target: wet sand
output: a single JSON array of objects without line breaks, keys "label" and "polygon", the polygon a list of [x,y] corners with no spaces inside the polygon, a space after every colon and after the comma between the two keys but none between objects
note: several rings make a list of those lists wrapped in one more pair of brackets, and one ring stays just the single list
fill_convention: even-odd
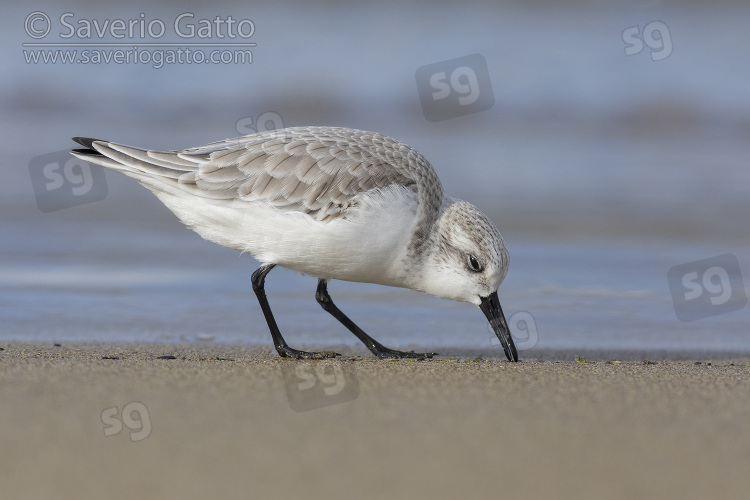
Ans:
[{"label": "wet sand", "polygon": [[513,365],[498,358],[444,357],[428,361],[379,361],[358,350],[336,361],[289,361],[256,347],[137,344],[1,344],[0,357],[0,498],[315,498],[390,497],[408,498],[491,497],[612,498],[657,497],[663,498],[740,497],[750,489],[750,431],[750,359],[709,359],[673,361],[620,361],[602,352],[580,364],[565,355],[545,355]]}]

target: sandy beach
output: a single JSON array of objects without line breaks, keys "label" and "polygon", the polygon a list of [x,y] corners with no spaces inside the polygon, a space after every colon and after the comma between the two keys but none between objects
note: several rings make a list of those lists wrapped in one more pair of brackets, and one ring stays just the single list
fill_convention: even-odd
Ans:
[{"label": "sandy beach", "polygon": [[750,405],[749,359],[711,359],[648,362],[608,359],[527,360],[513,365],[498,358],[443,357],[427,361],[379,361],[357,351],[334,361],[289,361],[256,347],[142,344],[10,344],[0,350],[0,497],[9,499],[76,498],[350,498],[356,496],[383,498],[505,498],[523,495],[528,498],[739,497],[749,489],[750,437],[746,429]]},{"label": "sandy beach", "polygon": [[[201,499],[518,498],[531,499],[750,498],[750,195],[750,63],[750,2],[550,2],[254,2],[218,0],[205,5],[162,0],[134,2],[37,2],[6,2],[0,19],[4,69],[0,84],[0,235],[0,499]],[[70,155],[79,135],[164,152],[277,129],[314,126],[353,128],[387,135],[417,150],[434,168],[445,194],[477,206],[500,231],[510,254],[510,268],[497,293],[522,362],[509,364],[484,313],[471,303],[442,299],[410,289],[330,279],[331,299],[357,325],[387,347],[441,352],[435,360],[377,360],[316,300],[317,276],[334,277],[359,261],[366,282],[399,265],[385,235],[410,227],[411,204],[380,205],[375,229],[325,251],[316,237],[298,245],[290,225],[235,214],[203,235],[237,221],[241,230],[226,233],[240,251],[205,241],[137,180]],[[292,160],[268,161],[251,185],[241,179],[261,156],[241,155],[243,169],[203,170],[216,188],[208,199],[265,196],[285,214],[301,199],[316,214],[330,192],[332,214],[370,204],[344,200],[344,191],[394,182],[420,188],[400,171],[381,177],[382,167],[354,167],[366,158],[348,142],[329,149],[352,171],[335,179],[321,149],[296,180],[327,179],[312,190],[291,179]],[[255,230],[265,225],[277,237],[278,249],[257,254],[262,263],[278,262],[265,286],[280,331],[293,348],[342,348],[343,357],[329,362],[279,359],[251,279],[260,264],[247,249],[255,242],[272,243]],[[294,267],[320,268],[329,260],[335,272],[296,273],[271,257],[282,251],[298,254]],[[439,281],[454,295],[464,288],[446,273]],[[461,265],[478,256],[460,243]],[[185,207],[188,223],[199,215]]]}]

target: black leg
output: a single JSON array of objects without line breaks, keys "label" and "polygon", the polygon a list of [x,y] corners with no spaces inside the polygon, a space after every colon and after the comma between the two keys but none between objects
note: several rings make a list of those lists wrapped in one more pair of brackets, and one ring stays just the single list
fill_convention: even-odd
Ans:
[{"label": "black leg", "polygon": [[371,337],[362,330],[335,305],[330,296],[327,289],[327,281],[324,279],[319,279],[316,295],[316,299],[323,309],[327,311],[346,327],[375,355],[380,358],[419,358],[417,359],[431,358],[438,353],[425,353],[405,352],[391,349],[384,346]]},{"label": "black leg", "polygon": [[271,333],[276,350],[281,357],[290,357],[300,359],[319,359],[340,356],[340,354],[333,352],[309,352],[297,350],[289,347],[280,332],[277,325],[267,300],[264,288],[265,277],[275,266],[275,264],[268,264],[261,267],[252,274],[252,283],[253,289],[257,297]]}]

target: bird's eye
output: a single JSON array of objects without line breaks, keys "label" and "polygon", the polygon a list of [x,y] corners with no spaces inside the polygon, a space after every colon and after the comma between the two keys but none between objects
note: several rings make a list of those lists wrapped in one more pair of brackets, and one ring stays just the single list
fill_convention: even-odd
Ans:
[{"label": "bird's eye", "polygon": [[479,272],[483,269],[479,261],[475,256],[471,255],[469,255],[467,261],[468,259],[468,264],[470,269],[475,272]]}]

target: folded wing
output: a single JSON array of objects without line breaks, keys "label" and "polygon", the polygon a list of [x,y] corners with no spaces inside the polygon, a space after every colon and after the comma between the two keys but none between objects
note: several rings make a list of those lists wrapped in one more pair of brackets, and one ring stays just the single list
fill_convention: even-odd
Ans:
[{"label": "folded wing", "polygon": [[[343,128],[321,127],[300,127],[260,133],[214,143],[201,147],[177,151],[151,151],[90,138],[73,138],[87,149],[74,150],[73,154],[84,159],[121,172],[135,178],[153,190],[160,185],[170,189],[178,188],[206,198],[268,202],[279,209],[303,212],[321,221],[331,220],[344,215],[349,207],[356,203],[355,197],[364,192],[396,184],[419,192],[420,199],[426,197],[431,209],[442,202],[442,189],[433,168],[418,152],[402,143],[381,134]],[[423,190],[423,186],[430,186],[429,193]]]}]

